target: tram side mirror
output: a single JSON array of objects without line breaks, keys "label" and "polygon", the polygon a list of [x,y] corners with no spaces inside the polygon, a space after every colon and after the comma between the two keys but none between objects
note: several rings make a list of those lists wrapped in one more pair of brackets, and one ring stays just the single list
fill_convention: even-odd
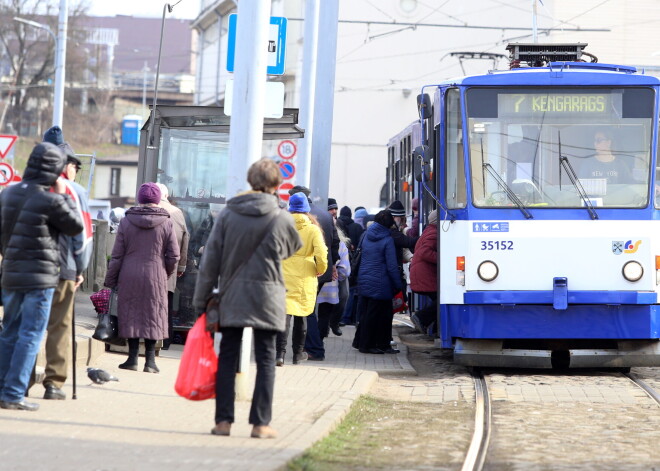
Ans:
[{"label": "tram side mirror", "polygon": [[427,94],[419,94],[417,97],[418,112],[421,119],[429,119],[432,115],[432,104],[430,96]]},{"label": "tram side mirror", "polygon": [[[424,181],[430,181],[430,159],[429,150],[428,146],[417,146],[413,151],[413,165],[415,180],[419,182]],[[422,167],[422,163],[424,163],[423,169]]]}]

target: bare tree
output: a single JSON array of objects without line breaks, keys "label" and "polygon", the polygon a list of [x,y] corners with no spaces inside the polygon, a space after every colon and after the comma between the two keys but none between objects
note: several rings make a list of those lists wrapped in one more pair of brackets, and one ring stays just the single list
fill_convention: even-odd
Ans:
[{"label": "bare tree", "polygon": [[[16,17],[34,21],[46,25],[56,34],[58,28],[59,0],[0,0],[0,74],[3,82],[0,88],[0,95],[4,101],[0,118],[0,131],[5,126],[5,122],[10,123],[15,130],[20,130],[25,119],[37,120],[39,115],[43,115],[44,108],[52,108],[52,97],[54,81],[54,58],[56,47],[49,33],[43,30],[15,21]],[[69,10],[68,38],[75,38],[79,30],[78,26],[86,8],[80,1]],[[67,60],[67,80],[75,76],[79,69],[70,67],[74,61]],[[68,40],[67,54],[76,50]]]}]

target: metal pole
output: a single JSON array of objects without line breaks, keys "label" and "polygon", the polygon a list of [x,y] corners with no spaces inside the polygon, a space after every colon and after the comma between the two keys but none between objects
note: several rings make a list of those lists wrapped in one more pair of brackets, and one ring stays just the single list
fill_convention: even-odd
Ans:
[{"label": "metal pole", "polygon": [[142,107],[142,116],[143,120],[146,113],[146,92],[147,74],[148,70],[147,61],[144,61],[143,74]]},{"label": "metal pole", "polygon": [[298,157],[297,183],[306,187],[310,187],[310,168],[312,152],[314,107],[317,58],[318,37],[319,5],[318,0],[306,0],[304,16],[304,38],[300,108],[300,125],[305,131],[305,137],[299,141],[300,153]]},{"label": "metal pole", "polygon": [[65,74],[66,53],[67,33],[68,11],[68,0],[60,0],[60,5],[58,31],[55,72],[54,98],[53,113],[53,125],[62,127],[63,117]]},{"label": "metal pole", "polygon": [[323,208],[328,198],[329,186],[331,150],[335,79],[337,40],[338,16],[338,0],[325,0],[320,3],[319,18],[324,18],[319,24],[318,37],[324,40],[318,42],[317,56],[323,59],[317,62],[316,88],[314,113],[310,187],[312,199]]},{"label": "metal pole", "polygon": [[[226,193],[230,198],[247,187],[246,179],[247,171],[250,165],[261,158],[262,152],[263,126],[267,72],[267,48],[270,23],[271,0],[255,0],[248,2],[238,2],[237,28],[233,98],[229,146],[229,170]],[[248,375],[252,336],[252,329],[246,328],[243,332],[239,369],[236,379],[236,396],[239,400],[248,398]]]},{"label": "metal pole", "polygon": [[532,12],[533,16],[532,21],[532,29],[533,43],[538,43],[538,37],[537,16],[537,2],[536,0],[532,0]]},{"label": "metal pole", "polygon": [[150,117],[150,122],[148,136],[145,168],[145,180],[149,181],[154,177],[156,169],[156,163],[158,147],[158,143],[154,143],[154,127],[156,115],[157,97],[161,55],[164,32],[165,19],[166,11],[172,12],[173,7],[170,4],[166,3],[163,7],[158,57],[157,60],[153,102]]},{"label": "metal pole", "polygon": [[234,82],[229,148],[229,176],[227,184],[226,194],[230,197],[246,189],[247,184],[246,179],[247,171],[250,165],[262,157],[263,122],[265,101],[265,89],[267,77],[267,55],[268,33],[270,25],[270,0],[255,0],[248,2],[239,2],[238,8]]},{"label": "metal pole", "polygon": [[72,384],[73,386],[72,399],[77,399],[77,384],[76,373],[77,349],[75,329],[75,291],[74,294],[74,300],[72,308],[72,321],[71,325],[72,337]]}]

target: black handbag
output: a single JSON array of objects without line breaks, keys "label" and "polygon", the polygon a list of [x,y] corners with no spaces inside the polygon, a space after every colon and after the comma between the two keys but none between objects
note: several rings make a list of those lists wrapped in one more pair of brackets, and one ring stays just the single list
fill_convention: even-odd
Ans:
[{"label": "black handbag", "polygon": [[92,336],[94,339],[118,346],[124,346],[126,343],[125,339],[119,337],[118,328],[117,305],[117,291],[112,289],[109,305],[108,312],[100,315],[98,323]]},{"label": "black handbag", "polygon": [[350,264],[351,268],[351,272],[348,278],[349,280],[349,286],[354,286],[357,284],[359,268],[360,267],[362,251],[362,241],[365,235],[363,235],[359,242],[358,246],[351,255]]}]

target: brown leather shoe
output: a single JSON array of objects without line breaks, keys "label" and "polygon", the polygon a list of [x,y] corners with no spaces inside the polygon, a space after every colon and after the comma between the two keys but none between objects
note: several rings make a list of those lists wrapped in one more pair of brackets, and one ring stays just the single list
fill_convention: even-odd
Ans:
[{"label": "brown leather shoe", "polygon": [[230,436],[231,422],[223,421],[218,423],[217,423],[215,427],[211,430],[211,434],[221,436]]},{"label": "brown leather shoe", "polygon": [[251,438],[258,438],[262,439],[277,438],[277,432],[273,428],[268,425],[254,425],[251,434]]}]

